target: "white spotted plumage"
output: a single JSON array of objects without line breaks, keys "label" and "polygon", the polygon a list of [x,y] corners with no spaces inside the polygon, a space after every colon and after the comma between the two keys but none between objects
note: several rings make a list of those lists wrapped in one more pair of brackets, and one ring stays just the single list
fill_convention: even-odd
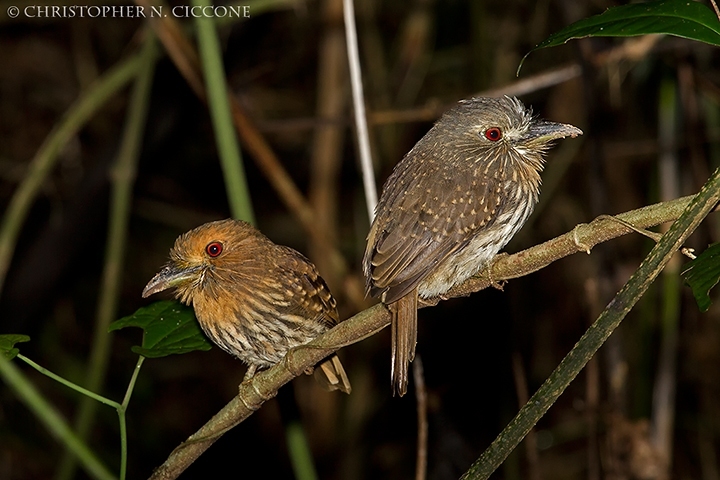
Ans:
[{"label": "white spotted plumage", "polygon": [[397,165],[385,184],[369,234],[363,262],[367,292],[388,304],[392,313],[393,363],[392,376],[396,391],[403,395],[407,382],[407,363],[413,359],[416,337],[416,296],[427,298],[442,295],[483,268],[525,223],[537,203],[544,161],[543,154],[552,140],[583,133],[576,127],[535,119],[519,100],[509,97],[497,98],[475,98],[463,101],[443,116]]}]

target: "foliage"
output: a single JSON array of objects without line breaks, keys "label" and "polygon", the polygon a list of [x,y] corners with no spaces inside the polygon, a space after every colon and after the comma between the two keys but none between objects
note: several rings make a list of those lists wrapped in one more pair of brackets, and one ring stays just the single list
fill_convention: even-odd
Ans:
[{"label": "foliage", "polygon": [[15,358],[19,352],[19,349],[15,347],[15,343],[28,342],[30,339],[30,337],[26,335],[16,334],[6,334],[4,335],[0,335],[0,354],[4,355],[8,360]]},{"label": "foliage", "polygon": [[[592,37],[624,37],[653,34],[667,34],[720,46],[720,23],[715,13],[702,3],[684,0],[659,0],[652,2],[631,4],[608,8],[604,13],[583,19],[572,24],[549,36],[526,54],[522,61],[531,53],[539,49],[561,45],[573,39]],[[518,72],[522,65],[521,61]]]},{"label": "foliage", "polygon": [[207,351],[211,349],[212,345],[203,334],[196,319],[192,308],[175,301],[167,300],[153,303],[139,309],[131,315],[117,320],[110,325],[110,331],[114,331],[128,327],[138,327],[144,329],[142,346],[133,346],[131,351],[149,358],[157,358],[175,354],[181,354],[199,350]]},{"label": "foliage", "polygon": [[688,263],[682,275],[686,282],[690,287],[701,311],[706,312],[712,303],[709,294],[710,290],[717,284],[720,279],[720,243],[715,243],[705,250],[696,258]]}]

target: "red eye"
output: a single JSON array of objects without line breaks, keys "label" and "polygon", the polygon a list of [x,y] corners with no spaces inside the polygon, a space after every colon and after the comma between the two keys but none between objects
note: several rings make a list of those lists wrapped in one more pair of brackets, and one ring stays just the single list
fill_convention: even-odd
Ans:
[{"label": "red eye", "polygon": [[223,246],[221,242],[220,242],[215,241],[208,244],[205,249],[206,253],[211,257],[215,257],[219,256],[222,252],[223,250]]},{"label": "red eye", "polygon": [[494,142],[500,140],[502,137],[502,130],[497,127],[493,127],[488,129],[484,132],[484,136],[489,140]]}]

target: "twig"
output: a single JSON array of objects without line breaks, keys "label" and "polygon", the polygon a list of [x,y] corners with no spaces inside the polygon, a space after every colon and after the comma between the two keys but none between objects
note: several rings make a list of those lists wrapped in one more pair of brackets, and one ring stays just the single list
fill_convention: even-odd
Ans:
[{"label": "twig", "polygon": [[63,417],[52,404],[50,404],[31,382],[27,381],[20,369],[4,356],[0,354],[0,375],[4,381],[22,400],[40,421],[52,434],[58,441],[72,449],[79,459],[83,466],[94,478],[104,480],[112,480],[116,478],[77,435],[73,431]]},{"label": "twig", "polygon": [[720,10],[717,5],[715,0],[710,0],[711,3],[718,18],[719,21],[720,19]]},{"label": "twig", "polygon": [[424,371],[420,355],[418,354],[413,362],[413,382],[416,398],[417,408],[418,430],[415,480],[425,480],[427,476],[428,429],[427,412],[427,391],[424,379]]},{"label": "twig", "polygon": [[359,149],[366,203],[369,218],[372,223],[374,217],[377,200],[377,192],[370,148],[363,90],[361,69],[359,59],[353,0],[343,0],[343,4],[346,38],[354,112],[355,123]]},{"label": "twig", "polygon": [[[386,327],[390,322],[390,313],[381,303],[363,311],[344,321],[309,344],[307,348],[301,348],[293,352],[292,362],[284,361],[269,369],[256,374],[252,381],[241,385],[239,395],[234,398],[199,430],[173,451],[165,462],[156,470],[151,479],[175,479],[224,432],[246,419],[268,399],[273,397],[279,388],[294,378],[293,372],[301,372],[314,365],[331,352],[367,337]],[[559,259],[585,250],[573,242],[573,231],[557,238],[513,255],[500,255],[492,264],[494,282],[527,275]],[[691,196],[657,204],[617,215],[638,227],[646,228],[677,219],[695,197]],[[584,242],[593,245],[633,232],[619,223],[607,220],[582,225],[579,237]],[[461,296],[489,287],[491,284],[487,277],[480,276],[471,279],[449,292],[446,298]]]}]

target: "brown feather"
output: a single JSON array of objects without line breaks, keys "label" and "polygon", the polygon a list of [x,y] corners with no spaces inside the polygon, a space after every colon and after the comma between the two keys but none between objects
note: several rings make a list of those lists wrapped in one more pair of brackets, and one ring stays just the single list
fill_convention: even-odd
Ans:
[{"label": "brown feather", "polygon": [[[462,101],[443,116],[397,165],[385,184],[368,237],[363,263],[367,292],[382,299],[393,312],[393,388],[402,395],[406,391],[407,365],[414,353],[414,339],[410,347],[407,340],[415,336],[416,313],[410,316],[409,309],[416,307],[417,297],[427,298],[441,295],[483,268],[520,228],[531,213],[538,198],[544,153],[551,141],[568,135],[575,136],[583,132],[572,126],[538,120],[515,98],[479,98]],[[485,135],[491,128],[502,134],[494,140]]]},{"label": "brown feather", "polygon": [[[295,250],[275,244],[249,224],[236,220],[224,220],[203,225],[179,237],[170,253],[170,262],[146,287],[147,292],[153,293],[174,286],[176,296],[182,301],[193,306],[197,318],[203,330],[211,340],[223,349],[249,365],[248,376],[252,376],[257,368],[267,368],[281,361],[289,350],[309,342],[339,322],[335,299],[311,262]],[[324,367],[317,370],[329,375],[323,385],[350,393],[348,377],[334,354],[323,362]],[[208,254],[207,247],[213,242],[221,245],[221,252],[214,257]],[[171,279],[159,288],[157,278],[164,275]]]},{"label": "brown feather", "polygon": [[391,357],[392,361],[391,368],[391,380],[395,393],[402,397],[406,392],[408,380],[408,365],[414,359],[417,340],[417,292],[413,291],[409,294],[390,304],[390,310],[392,314],[391,331]]}]

